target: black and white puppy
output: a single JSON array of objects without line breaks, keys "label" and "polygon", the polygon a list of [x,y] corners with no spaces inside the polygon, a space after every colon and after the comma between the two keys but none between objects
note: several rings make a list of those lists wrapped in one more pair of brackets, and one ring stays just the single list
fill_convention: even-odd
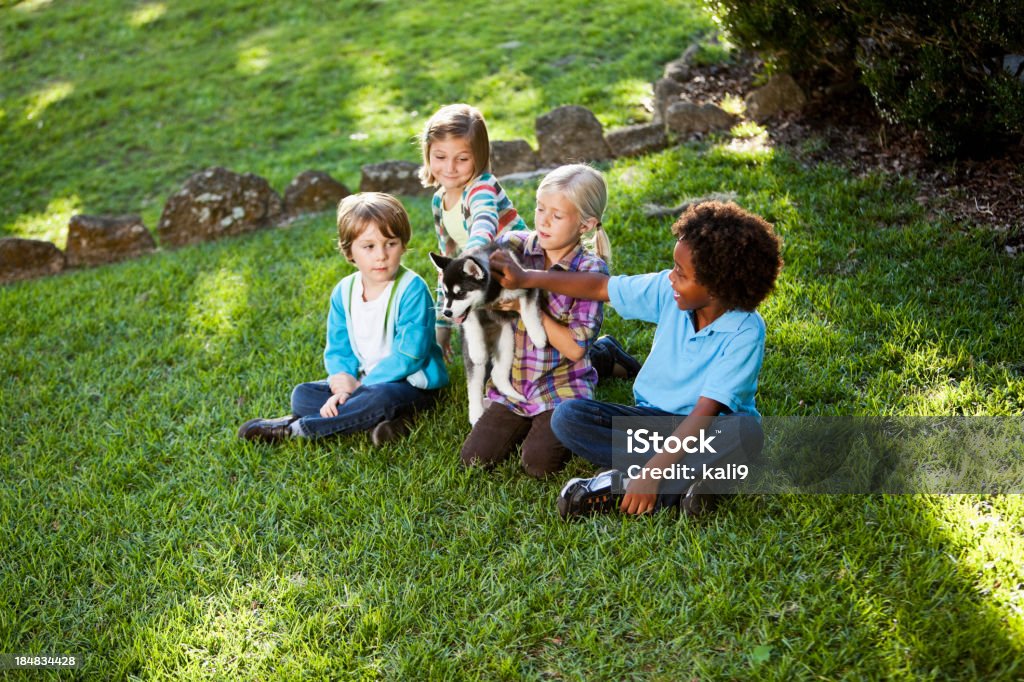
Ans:
[{"label": "black and white puppy", "polygon": [[[468,250],[455,259],[430,252],[430,257],[441,274],[443,298],[438,314],[463,328],[463,355],[467,380],[470,424],[475,424],[483,412],[484,387],[490,362],[491,376],[496,388],[507,397],[521,401],[525,398],[511,386],[510,375],[514,353],[514,329],[510,322],[515,319],[516,313],[492,309],[491,304],[519,299],[519,312],[532,343],[540,349],[548,344],[542,321],[539,289],[506,290],[491,275],[489,257],[500,246],[492,245]],[[506,249],[511,258],[515,258],[515,254]]]}]

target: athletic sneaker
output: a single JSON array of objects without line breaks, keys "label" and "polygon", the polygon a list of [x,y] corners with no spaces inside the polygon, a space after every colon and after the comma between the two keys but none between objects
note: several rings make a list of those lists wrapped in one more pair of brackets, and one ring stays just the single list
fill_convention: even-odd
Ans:
[{"label": "athletic sneaker", "polygon": [[557,505],[561,517],[566,518],[596,513],[608,512],[618,505],[622,496],[621,492],[612,492],[624,490],[622,472],[612,468],[591,478],[574,478],[568,481],[559,494]]}]

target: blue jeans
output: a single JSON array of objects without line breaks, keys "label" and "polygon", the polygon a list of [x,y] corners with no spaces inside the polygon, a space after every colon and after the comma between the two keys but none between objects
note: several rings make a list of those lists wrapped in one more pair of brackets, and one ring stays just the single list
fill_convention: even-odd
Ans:
[{"label": "blue jeans", "polygon": [[334,417],[320,417],[320,409],[332,394],[327,380],[299,384],[292,392],[291,401],[292,413],[300,417],[301,430],[306,437],[313,438],[370,430],[378,423],[428,408],[435,402],[439,390],[426,390],[413,387],[405,381],[383,383],[358,387],[342,405],[338,405],[338,415]]},{"label": "blue jeans", "polygon": [[[681,423],[687,415],[677,415],[654,408],[621,405],[588,399],[572,399],[559,404],[555,409],[551,421],[551,428],[557,438],[572,452],[600,468],[613,468],[613,417],[673,417]],[[763,436],[759,422],[751,415],[729,415],[717,419],[729,421],[729,428],[723,428],[715,443],[716,454],[689,455],[681,461],[700,470],[702,465],[719,466],[728,463],[739,464],[758,457],[762,448]],[[658,508],[678,503],[679,495],[659,495]],[[727,492],[726,487],[710,482],[707,489],[716,492]]]}]

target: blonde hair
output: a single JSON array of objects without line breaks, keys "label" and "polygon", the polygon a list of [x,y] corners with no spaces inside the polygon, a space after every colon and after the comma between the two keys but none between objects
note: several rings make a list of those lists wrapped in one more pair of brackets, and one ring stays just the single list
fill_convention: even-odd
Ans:
[{"label": "blonde hair", "polygon": [[475,170],[474,177],[490,171],[490,145],[485,121],[483,116],[479,110],[467,104],[451,104],[441,108],[428,120],[420,137],[420,142],[423,158],[423,164],[420,170],[420,178],[424,187],[437,187],[439,183],[430,171],[429,154],[432,143],[453,137],[466,139],[469,143],[474,158]]},{"label": "blonde hair", "polygon": [[611,247],[609,238],[603,228],[602,219],[607,203],[608,190],[604,176],[601,172],[585,164],[562,165],[546,175],[538,187],[537,192],[538,197],[545,193],[558,192],[564,195],[578,212],[581,222],[596,218],[596,225],[592,236],[585,245],[607,263],[611,261]]},{"label": "blonde hair", "polygon": [[351,195],[341,200],[337,209],[338,249],[347,259],[352,260],[351,249],[352,244],[370,225],[375,225],[386,238],[399,238],[404,248],[411,239],[411,228],[408,215],[403,205],[391,195],[377,192],[364,192]]}]

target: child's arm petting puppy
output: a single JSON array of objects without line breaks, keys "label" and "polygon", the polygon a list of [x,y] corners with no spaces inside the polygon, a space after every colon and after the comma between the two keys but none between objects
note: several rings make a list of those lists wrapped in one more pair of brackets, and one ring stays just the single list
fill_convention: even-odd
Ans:
[{"label": "child's arm petting puppy", "polygon": [[490,255],[491,272],[495,280],[504,287],[512,289],[527,288],[539,288],[580,299],[605,302],[609,302],[608,287],[609,275],[593,272],[557,272],[549,270],[526,270],[513,258],[503,251],[496,251]]}]

